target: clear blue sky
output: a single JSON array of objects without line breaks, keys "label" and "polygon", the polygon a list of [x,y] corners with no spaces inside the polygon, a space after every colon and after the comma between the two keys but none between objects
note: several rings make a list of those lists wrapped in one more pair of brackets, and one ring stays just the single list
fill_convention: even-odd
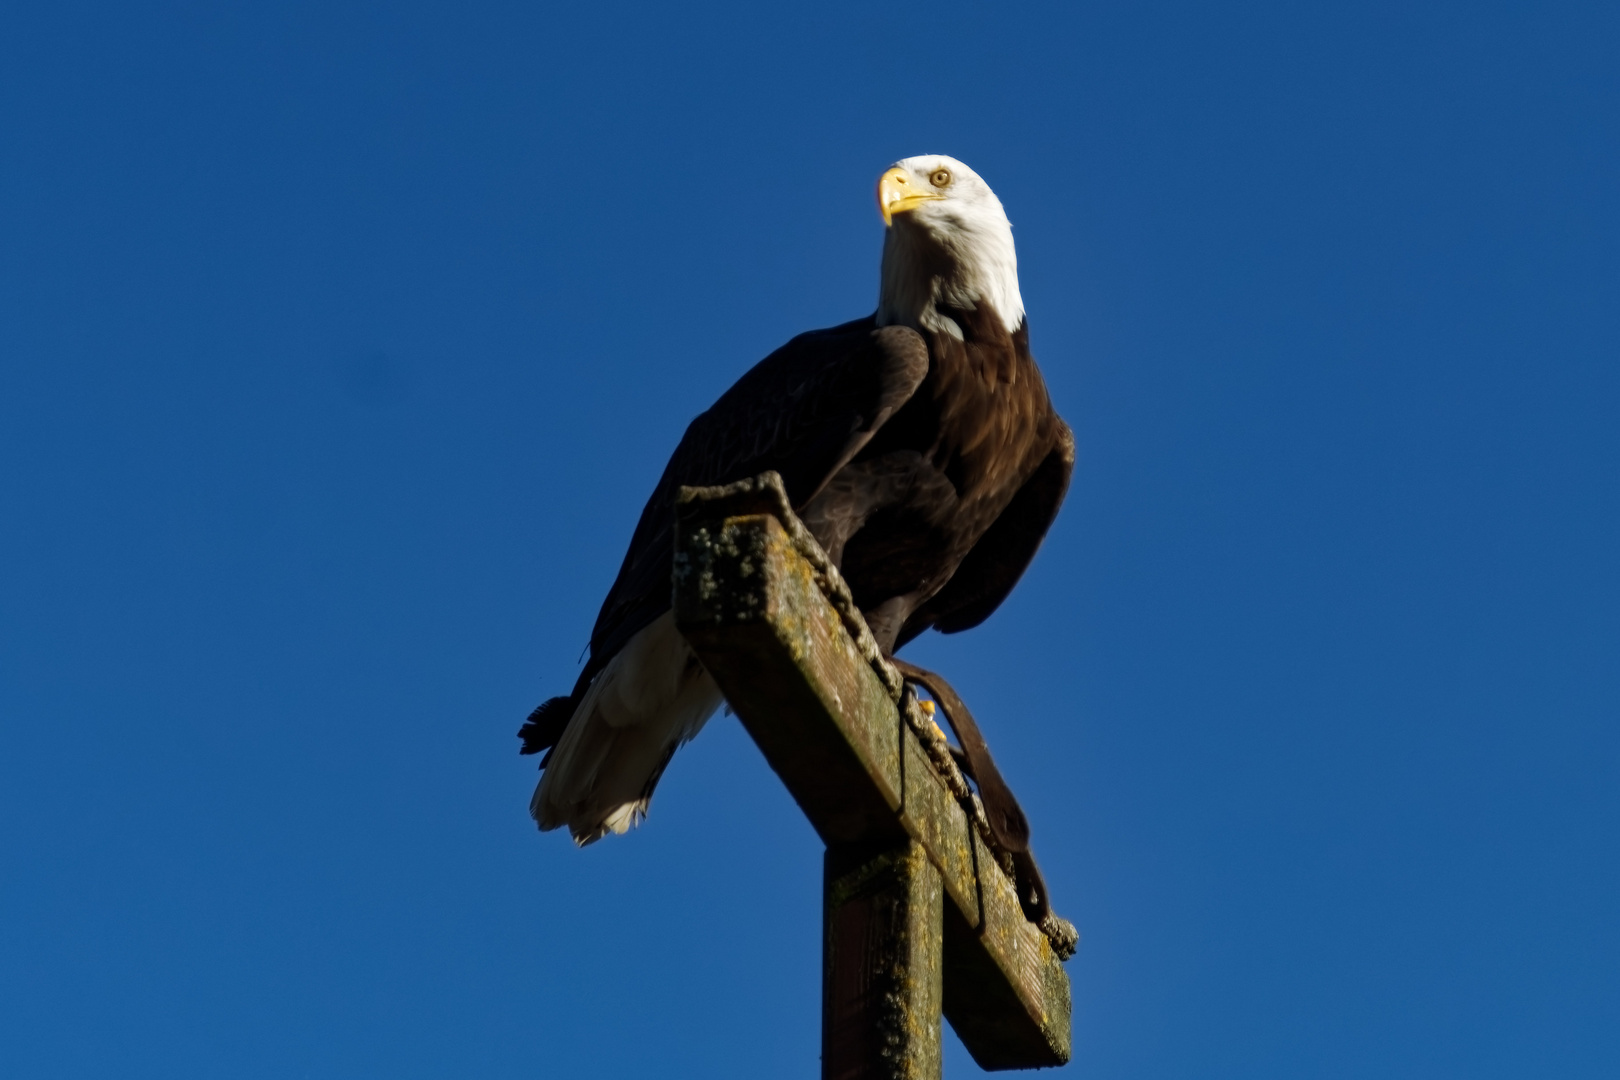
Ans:
[{"label": "clear blue sky", "polygon": [[[872,310],[881,233],[871,188],[892,159],[930,151],[960,156],[995,186],[1015,223],[1035,351],[1080,447],[1065,511],[1019,591],[977,632],[919,641],[907,655],[947,671],[974,707],[1028,811],[1057,905],[1073,921],[1076,1077],[1615,1077],[1620,1067],[1620,10],[1611,4],[1337,4],[618,6],[12,4],[0,40],[0,1073],[8,1077],[816,1077],[820,867],[816,839],[733,719],[720,718],[673,762],[642,830],[581,852],[526,819],[535,763],[516,755],[515,728],[541,698],[565,690],[639,508],[685,424],[754,361],[794,333]],[[977,1071],[948,1035],[948,1072]]]}]

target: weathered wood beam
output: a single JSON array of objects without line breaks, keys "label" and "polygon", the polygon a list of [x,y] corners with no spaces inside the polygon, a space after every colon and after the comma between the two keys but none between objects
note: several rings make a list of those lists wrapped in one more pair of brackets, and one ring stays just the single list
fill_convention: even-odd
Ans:
[{"label": "weathered wood beam", "polygon": [[1024,917],[1011,884],[932,764],[817,582],[813,569],[763,500],[714,500],[689,500],[678,508],[674,601],[677,623],[721,688],[728,702],[831,851],[851,845],[883,850],[917,842],[939,875],[943,893],[943,1013],[976,1061],[989,1070],[1063,1065],[1071,1055],[1069,982],[1047,938]]},{"label": "weathered wood beam", "polygon": [[898,845],[830,845],[825,856],[823,951],[822,1072],[823,1080],[941,1080],[943,898],[940,875],[921,844],[909,839]]}]

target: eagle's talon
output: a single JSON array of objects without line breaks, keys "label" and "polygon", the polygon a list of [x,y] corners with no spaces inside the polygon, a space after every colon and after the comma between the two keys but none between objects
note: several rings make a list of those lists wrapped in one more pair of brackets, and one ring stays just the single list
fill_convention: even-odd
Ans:
[{"label": "eagle's talon", "polygon": [[[935,719],[936,705],[933,701],[924,699],[918,703],[928,720],[932,730],[939,740],[948,744],[948,740],[944,732]],[[949,748],[954,757],[960,753],[953,747]]]}]

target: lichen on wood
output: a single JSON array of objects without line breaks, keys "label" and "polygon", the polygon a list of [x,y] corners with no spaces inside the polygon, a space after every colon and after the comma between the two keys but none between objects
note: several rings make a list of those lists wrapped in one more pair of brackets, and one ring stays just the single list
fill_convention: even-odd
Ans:
[{"label": "lichen on wood", "polygon": [[925,858],[942,901],[936,941],[943,978],[940,1006],[974,1059],[987,1068],[1026,1068],[1063,1064],[1070,1055],[1070,988],[1051,939],[1026,920],[972,794],[909,690],[880,655],[837,574],[788,508],[779,483],[760,480],[709,491],[687,489],[678,508],[674,596],[676,620],[738,716],[835,857],[835,852],[906,850]]}]

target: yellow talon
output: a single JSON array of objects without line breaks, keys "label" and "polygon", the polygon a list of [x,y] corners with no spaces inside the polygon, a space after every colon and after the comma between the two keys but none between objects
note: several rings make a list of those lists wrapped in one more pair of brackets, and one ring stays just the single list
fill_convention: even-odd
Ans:
[{"label": "yellow talon", "polygon": [[923,700],[918,703],[927,717],[935,733],[942,741],[946,741],[946,737],[943,731],[934,719],[934,715],[936,710],[936,703],[930,700]]}]

